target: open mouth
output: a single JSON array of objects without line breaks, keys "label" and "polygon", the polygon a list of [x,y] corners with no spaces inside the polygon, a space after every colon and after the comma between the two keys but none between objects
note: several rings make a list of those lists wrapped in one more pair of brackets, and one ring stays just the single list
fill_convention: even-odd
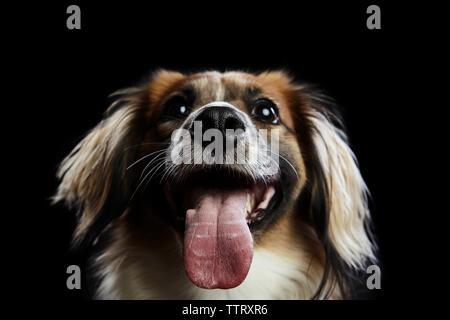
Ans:
[{"label": "open mouth", "polygon": [[277,190],[274,182],[254,181],[244,174],[220,170],[203,170],[190,175],[181,182],[165,185],[165,195],[171,208],[173,221],[177,227],[184,235],[184,263],[187,274],[193,283],[202,288],[217,288],[226,289],[238,286],[247,276],[253,257],[253,238],[251,232],[259,227],[273,207],[277,197]]}]

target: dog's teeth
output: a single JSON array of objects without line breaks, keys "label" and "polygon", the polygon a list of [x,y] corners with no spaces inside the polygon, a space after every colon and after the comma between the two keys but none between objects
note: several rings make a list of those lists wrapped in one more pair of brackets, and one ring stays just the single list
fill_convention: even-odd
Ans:
[{"label": "dog's teeth", "polygon": [[247,200],[245,208],[246,210],[245,209],[246,213],[246,217],[247,216],[251,213],[251,203],[250,194],[247,193]]}]

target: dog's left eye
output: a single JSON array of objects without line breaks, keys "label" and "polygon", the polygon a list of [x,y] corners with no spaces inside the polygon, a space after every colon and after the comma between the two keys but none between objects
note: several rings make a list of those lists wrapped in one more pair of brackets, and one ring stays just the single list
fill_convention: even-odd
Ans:
[{"label": "dog's left eye", "polygon": [[165,114],[170,117],[180,118],[184,118],[189,114],[190,108],[190,107],[187,101],[184,97],[180,96],[175,96],[167,101],[166,103]]},{"label": "dog's left eye", "polygon": [[265,99],[260,99],[255,102],[252,109],[252,115],[256,116],[259,120],[265,123],[276,125],[280,123],[279,115],[278,114],[278,110],[274,103],[272,101]]}]

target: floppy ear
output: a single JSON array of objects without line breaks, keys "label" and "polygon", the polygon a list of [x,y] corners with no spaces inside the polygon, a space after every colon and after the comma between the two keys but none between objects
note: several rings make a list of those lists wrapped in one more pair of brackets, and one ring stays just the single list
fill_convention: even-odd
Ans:
[{"label": "floppy ear", "polygon": [[140,120],[139,96],[140,89],[127,89],[117,93],[115,102],[109,107],[103,120],[94,128],[84,138],[61,163],[57,175],[62,180],[52,202],[64,201],[70,207],[78,209],[79,222],[74,235],[74,244],[91,243],[106,226],[110,221],[124,212],[128,201],[128,184],[125,173],[127,165],[134,149],[125,150],[137,142],[139,134]]},{"label": "floppy ear", "polygon": [[340,286],[343,294],[353,280],[354,273],[365,268],[367,262],[376,261],[374,253],[374,244],[371,239],[369,225],[370,216],[368,206],[368,190],[359,170],[355,156],[348,144],[347,138],[339,119],[328,109],[322,105],[326,101],[317,96],[310,96],[310,104],[306,116],[311,127],[314,160],[316,164],[314,176],[315,182],[312,204],[318,205],[320,209],[314,211],[316,221],[323,227],[321,239],[325,246],[327,262]]},{"label": "floppy ear", "polygon": [[73,245],[90,245],[105,228],[116,218],[123,214],[128,206],[131,197],[130,192],[135,186],[132,178],[126,175],[126,169],[134,159],[138,150],[137,146],[142,142],[146,126],[145,121],[154,109],[147,107],[159,101],[166,91],[184,76],[180,73],[161,69],[154,72],[150,77],[149,81],[139,87],[126,89],[118,91],[112,95],[116,99],[105,113],[105,118],[92,130],[84,138],[61,163],[57,175],[61,181],[56,194],[53,198],[53,203],[64,201],[69,207],[73,207],[78,210],[79,220],[73,239]]},{"label": "floppy ear", "polygon": [[311,119],[316,130],[313,138],[322,169],[327,181],[330,212],[328,230],[329,237],[341,257],[345,260],[347,264],[355,268],[363,267],[366,260],[374,258],[373,247],[367,233],[366,227],[370,217],[367,202],[368,190],[358,168],[355,156],[347,143],[345,133],[336,127],[322,114],[317,112],[312,115]]}]

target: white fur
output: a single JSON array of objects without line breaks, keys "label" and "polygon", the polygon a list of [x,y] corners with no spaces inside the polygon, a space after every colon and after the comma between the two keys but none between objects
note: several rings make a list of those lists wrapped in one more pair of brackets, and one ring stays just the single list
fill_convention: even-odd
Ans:
[{"label": "white fur", "polygon": [[[226,290],[216,289],[203,289],[195,286],[188,278],[183,267],[182,255],[177,255],[177,250],[171,252],[174,263],[170,265],[164,264],[156,255],[152,257],[152,253],[144,254],[126,266],[120,267],[121,261],[115,260],[102,271],[104,277],[97,295],[97,299],[233,299],[237,300],[244,299],[309,299],[317,288],[318,283],[313,283],[311,279],[320,279],[320,275],[311,276],[308,272],[317,272],[317,269],[312,268],[308,270],[309,261],[298,252],[288,256],[281,256],[264,248],[255,249],[253,261],[247,277],[242,284],[235,288]],[[104,255],[100,260],[106,260]]]}]

